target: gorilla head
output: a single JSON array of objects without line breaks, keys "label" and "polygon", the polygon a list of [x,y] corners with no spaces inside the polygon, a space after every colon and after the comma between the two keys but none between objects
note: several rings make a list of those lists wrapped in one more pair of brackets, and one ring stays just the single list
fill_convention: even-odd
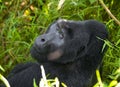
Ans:
[{"label": "gorilla head", "polygon": [[99,56],[101,53],[102,47],[104,42],[97,38],[98,37],[102,39],[104,39],[107,37],[107,33],[104,25],[98,22],[93,20],[79,21],[73,21],[61,19],[60,19],[56,21],[49,26],[48,29],[45,33],[45,34],[38,36],[31,50],[31,55],[40,62],[49,62],[47,61],[62,63],[67,63],[72,62],[79,59],[82,60],[82,58],[88,55],[94,56],[94,54]]}]

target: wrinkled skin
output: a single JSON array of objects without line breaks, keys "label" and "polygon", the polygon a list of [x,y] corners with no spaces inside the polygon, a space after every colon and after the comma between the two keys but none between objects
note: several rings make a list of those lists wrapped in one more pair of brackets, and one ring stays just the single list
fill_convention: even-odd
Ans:
[{"label": "wrinkled skin", "polygon": [[108,34],[107,33],[105,26],[101,23],[97,21],[93,20],[79,21],[73,21],[69,20],[59,19],[51,24],[48,28],[48,30],[44,34],[37,37],[31,49],[31,53],[32,57],[36,59],[39,63],[29,63],[17,65],[12,71],[8,78],[8,80],[10,83],[11,87],[33,87],[33,79],[34,77],[38,85],[39,82],[41,77],[41,74],[40,65],[43,65],[45,69],[47,75],[49,74],[48,78],[54,79],[55,77],[59,77],[60,82],[64,82],[68,87],[91,87],[95,82],[95,70],[99,67],[101,66],[102,58],[105,50],[102,51],[103,44],[104,44],[103,40],[107,39]]}]

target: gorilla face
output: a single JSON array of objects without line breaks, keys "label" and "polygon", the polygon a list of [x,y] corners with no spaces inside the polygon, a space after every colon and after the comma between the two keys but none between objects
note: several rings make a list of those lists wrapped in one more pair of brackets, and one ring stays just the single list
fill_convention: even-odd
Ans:
[{"label": "gorilla face", "polygon": [[64,33],[63,29],[58,26],[57,23],[54,23],[54,24],[50,26],[49,30],[44,34],[38,37],[37,38],[34,45],[35,45],[35,47],[39,52],[40,54],[44,53],[42,54],[48,54],[46,53],[52,52],[61,47],[64,43]]},{"label": "gorilla face", "polygon": [[105,26],[102,24],[96,21],[91,20],[87,21],[73,21],[61,19],[60,19],[56,21],[49,26],[48,29],[45,34],[38,36],[36,40],[35,41],[34,45],[32,46],[31,53],[32,57],[36,59],[40,62],[46,62],[50,61],[62,63],[66,63],[73,62],[76,60],[81,59],[87,55],[91,56],[95,54],[92,53],[94,53],[97,55],[101,55],[102,45],[103,47],[104,42],[98,39],[97,37],[102,38],[100,39],[104,39],[107,37],[107,33],[105,30]]},{"label": "gorilla face", "polygon": [[31,55],[39,61],[41,62],[45,62],[49,60],[55,60],[61,57],[63,53],[63,46],[65,43],[65,38],[66,38],[64,26],[61,26],[61,22],[65,22],[65,20],[59,20],[55,22],[54,22],[48,29],[45,34],[38,36],[37,39],[36,39],[34,44],[31,50]]},{"label": "gorilla face", "polygon": [[[33,58],[37,59],[39,62],[43,62],[52,61],[60,62],[61,59],[63,62],[63,58],[65,60],[66,58],[64,57],[68,57],[70,58],[66,60],[68,61],[75,56],[74,52],[76,51],[72,50],[74,48],[75,50],[75,45],[78,45],[74,43],[76,43],[76,41],[79,45],[78,39],[77,42],[74,38],[73,40],[73,32],[71,28],[70,29],[68,23],[71,22],[66,20],[60,19],[50,25],[48,29],[45,33],[45,34],[38,36],[31,50],[31,54]],[[73,43],[75,44],[72,44]],[[77,52],[77,49],[76,50]]]}]

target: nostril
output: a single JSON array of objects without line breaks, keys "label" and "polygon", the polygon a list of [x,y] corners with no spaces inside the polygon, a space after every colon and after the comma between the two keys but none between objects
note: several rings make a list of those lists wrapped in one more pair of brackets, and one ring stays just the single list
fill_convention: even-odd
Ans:
[{"label": "nostril", "polygon": [[45,42],[45,39],[43,38],[42,37],[41,42]]}]

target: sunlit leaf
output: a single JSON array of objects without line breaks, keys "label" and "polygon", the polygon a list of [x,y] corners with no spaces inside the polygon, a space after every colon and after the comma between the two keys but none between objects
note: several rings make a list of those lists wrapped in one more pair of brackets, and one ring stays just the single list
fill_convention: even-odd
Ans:
[{"label": "sunlit leaf", "polygon": [[30,15],[30,11],[29,10],[25,10],[23,17],[24,16],[29,16]]},{"label": "sunlit leaf", "polygon": [[112,80],[114,81],[111,81],[108,87],[112,87],[116,85],[118,83],[117,80]]},{"label": "sunlit leaf", "polygon": [[5,71],[1,65],[0,66],[0,70]]},{"label": "sunlit leaf", "polygon": [[35,79],[33,79],[33,83],[34,87],[38,87],[36,83]]},{"label": "sunlit leaf", "polygon": [[59,3],[57,8],[58,10],[61,9],[62,5],[64,4],[65,0],[59,0]]},{"label": "sunlit leaf", "polygon": [[7,86],[5,87],[10,87],[10,85],[6,78],[2,75],[0,73],[0,79],[3,83],[4,81],[4,84]]},{"label": "sunlit leaf", "polygon": [[99,70],[96,70],[97,79],[100,87],[103,87],[103,84],[101,79]]},{"label": "sunlit leaf", "polygon": [[63,87],[67,87],[67,85],[63,83],[61,83]]}]

